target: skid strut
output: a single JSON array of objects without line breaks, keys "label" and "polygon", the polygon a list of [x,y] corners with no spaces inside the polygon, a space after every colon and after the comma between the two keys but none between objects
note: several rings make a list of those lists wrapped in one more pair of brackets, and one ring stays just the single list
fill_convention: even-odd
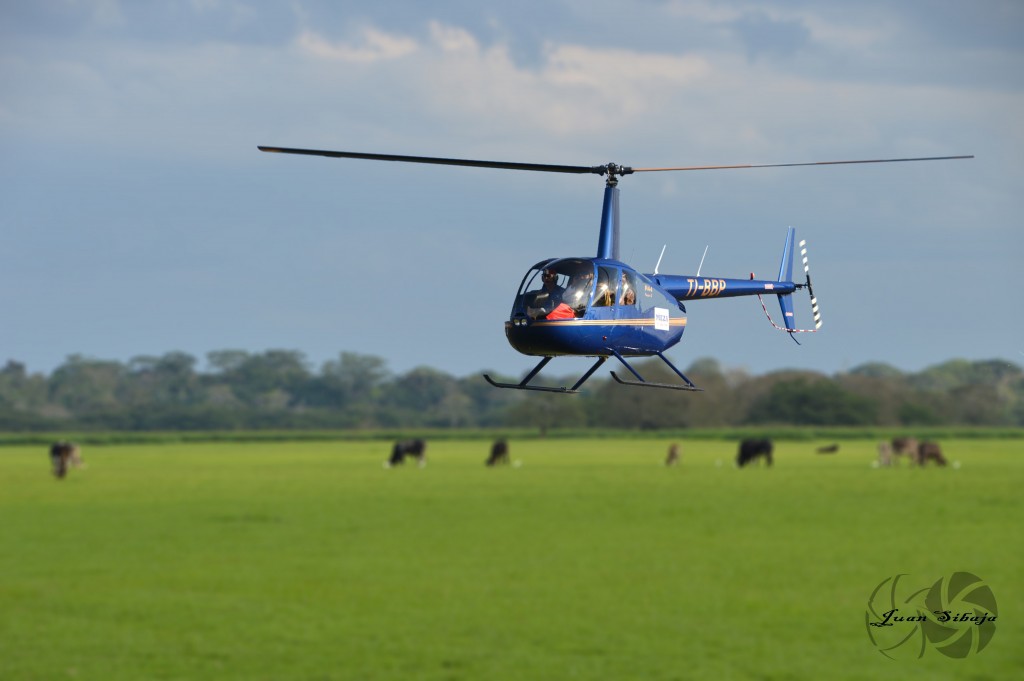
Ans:
[{"label": "skid strut", "polygon": [[486,381],[495,387],[502,388],[560,393],[577,393],[581,385],[608,359],[604,356],[599,357],[595,363],[571,388],[563,387],[532,386],[528,383],[554,358],[550,356],[543,358],[534,369],[529,372],[519,384],[495,382],[487,373],[483,375]]},{"label": "skid strut", "polygon": [[703,389],[699,388],[670,362],[661,352],[656,353],[659,358],[667,365],[686,383],[684,384],[678,384],[658,383],[647,381],[616,351],[612,350],[614,356],[639,380],[636,381],[626,380],[618,376],[614,371],[610,372],[614,380],[623,385],[632,385],[642,387],[647,387],[689,391],[703,391]]}]

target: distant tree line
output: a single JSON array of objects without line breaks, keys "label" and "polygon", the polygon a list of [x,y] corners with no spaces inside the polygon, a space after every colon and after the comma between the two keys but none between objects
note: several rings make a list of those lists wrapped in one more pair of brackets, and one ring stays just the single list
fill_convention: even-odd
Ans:
[{"label": "distant tree line", "polygon": [[[425,366],[394,375],[380,357],[344,352],[315,371],[300,351],[270,350],[260,353],[223,350],[207,353],[207,371],[197,371],[197,358],[181,352],[136,357],[125,363],[73,355],[49,375],[27,372],[24,364],[10,360],[0,371],[0,431],[320,429],[529,426],[539,428],[594,426],[643,429],[734,426],[765,424],[829,426],[926,426],[945,425],[1024,426],[1024,374],[1020,366],[1003,360],[978,361],[952,360],[913,374],[876,362],[830,376],[808,371],[782,371],[756,376],[741,370],[726,370],[714,359],[699,359],[684,372],[706,392],[690,393],[622,386],[607,380],[591,379],[584,394],[572,396],[495,389],[478,376],[458,378]],[[658,360],[638,365],[648,381],[673,381]]]}]

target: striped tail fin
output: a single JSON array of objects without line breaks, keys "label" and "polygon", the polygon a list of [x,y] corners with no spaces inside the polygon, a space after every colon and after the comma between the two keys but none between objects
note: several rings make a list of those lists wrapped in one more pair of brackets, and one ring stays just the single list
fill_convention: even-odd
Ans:
[{"label": "striped tail fin", "polygon": [[792,276],[795,235],[795,229],[791,226],[788,230],[777,282],[789,284],[792,290],[807,288],[810,296],[812,313],[816,327],[812,329],[796,329],[795,317],[792,299],[792,293],[778,293],[777,295],[783,317],[784,326],[780,326],[772,320],[760,295],[758,297],[765,313],[769,320],[775,328],[789,333],[794,342],[798,342],[793,334],[800,333],[809,333],[817,331],[822,325],[820,310],[811,285],[807,255],[806,240],[802,240],[798,243],[806,280],[804,284],[796,284],[793,280]]}]

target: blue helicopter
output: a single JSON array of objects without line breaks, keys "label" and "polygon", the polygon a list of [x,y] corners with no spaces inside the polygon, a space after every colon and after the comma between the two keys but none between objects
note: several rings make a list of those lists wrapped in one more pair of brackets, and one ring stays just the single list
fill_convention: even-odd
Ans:
[{"label": "blue helicopter", "polygon": [[[660,168],[632,168],[611,163],[595,166],[556,165],[259,146],[265,152],[389,161],[606,176],[606,182],[596,257],[551,258],[534,264],[523,278],[504,327],[507,339],[518,352],[542,359],[519,383],[501,383],[484,374],[484,378],[494,387],[574,394],[612,356],[630,372],[632,379],[609,373],[620,384],[688,391],[701,390],[663,355],[680,341],[687,323],[685,301],[771,294],[777,297],[781,311],[782,327],[773,321],[762,298],[762,306],[771,324],[795,340],[796,333],[815,332],[821,327],[821,314],[812,288],[804,241],[799,243],[804,275],[799,283],[792,278],[796,248],[794,227],[788,228],[777,278],[766,280],[708,277],[697,275],[659,275],[660,258],[653,273],[641,273],[619,259],[619,178],[632,173],[804,166],[965,159],[974,156],[954,156],[764,164],[754,164]],[[594,364],[571,386],[554,387],[530,384],[545,366],[556,356],[580,356],[597,358]],[[681,380],[680,384],[646,381],[626,358],[658,356]],[[796,325],[792,294],[805,288],[809,296],[814,329],[799,329]]]}]

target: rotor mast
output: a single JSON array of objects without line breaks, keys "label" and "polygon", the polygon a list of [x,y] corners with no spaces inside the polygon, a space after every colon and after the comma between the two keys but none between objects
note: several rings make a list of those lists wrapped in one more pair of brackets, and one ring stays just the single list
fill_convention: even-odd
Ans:
[{"label": "rotor mast", "polygon": [[601,166],[594,166],[594,173],[606,175],[606,179],[597,251],[597,258],[619,260],[620,247],[620,220],[618,178],[621,175],[631,174],[634,169],[611,163]]}]

